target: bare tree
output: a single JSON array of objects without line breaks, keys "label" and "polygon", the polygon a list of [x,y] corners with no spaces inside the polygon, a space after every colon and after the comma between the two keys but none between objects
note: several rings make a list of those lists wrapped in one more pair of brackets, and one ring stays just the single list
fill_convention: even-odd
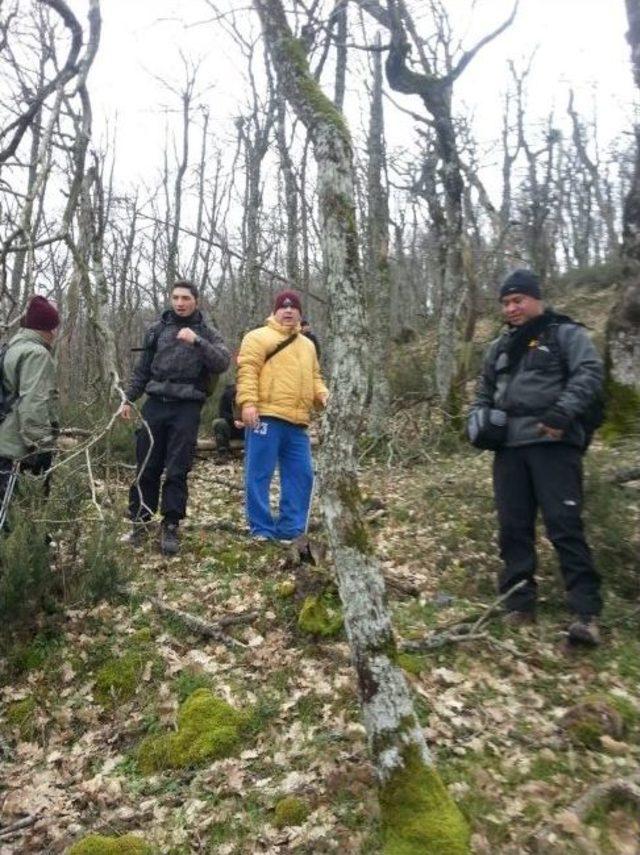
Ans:
[{"label": "bare tree", "polygon": [[[436,384],[443,406],[455,409],[453,394],[456,371],[456,346],[458,338],[456,326],[456,308],[459,297],[464,291],[464,268],[462,255],[463,233],[463,178],[452,106],[453,86],[481,49],[510,26],[516,13],[517,2],[508,20],[461,55],[455,65],[452,60],[452,36],[445,6],[438,0],[429,0],[427,5],[436,36],[429,40],[420,36],[405,0],[387,0],[386,6],[374,0],[357,0],[360,6],[391,32],[391,44],[385,68],[389,85],[396,91],[419,96],[433,121],[434,139],[444,187],[446,226],[446,249],[443,275],[441,310],[438,316],[438,340],[436,360]],[[417,69],[409,60],[412,49],[418,58]],[[438,57],[444,57],[444,71],[438,67]]]},{"label": "bare tree", "polygon": [[253,0],[282,90],[312,138],[317,166],[321,229],[330,305],[331,341],[334,367],[321,464],[322,506],[336,567],[347,632],[357,675],[366,731],[379,780],[383,830],[387,851],[409,851],[460,853],[469,851],[466,825],[436,773],[413,707],[403,674],[394,662],[395,644],[384,596],[384,583],[362,518],[360,494],[357,484],[355,441],[364,412],[367,381],[362,279],[359,267],[351,136],[343,118],[310,75],[304,45],[293,36],[280,0]]},{"label": "bare tree", "polygon": [[[614,418],[623,411],[631,414],[626,427],[636,427],[640,405],[640,126],[635,125],[636,149],[634,169],[631,187],[625,200],[623,215],[623,255],[630,263],[630,274],[618,300],[609,317],[607,331],[607,351],[610,380],[610,392],[615,401]],[[631,50],[634,78],[636,85],[640,90],[640,0],[625,0],[629,27],[627,37]]]}]

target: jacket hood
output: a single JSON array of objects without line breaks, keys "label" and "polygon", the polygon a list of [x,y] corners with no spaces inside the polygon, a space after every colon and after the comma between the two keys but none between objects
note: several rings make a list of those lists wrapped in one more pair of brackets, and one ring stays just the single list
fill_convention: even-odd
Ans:
[{"label": "jacket hood", "polygon": [[284,326],[278,322],[273,314],[266,319],[266,325],[280,333],[288,336],[295,332],[300,334],[301,327],[299,322],[293,327]]},{"label": "jacket hood", "polygon": [[11,339],[11,343],[26,342],[33,342],[41,345],[51,352],[52,349],[50,345],[49,345],[38,331],[25,328],[21,328]]}]

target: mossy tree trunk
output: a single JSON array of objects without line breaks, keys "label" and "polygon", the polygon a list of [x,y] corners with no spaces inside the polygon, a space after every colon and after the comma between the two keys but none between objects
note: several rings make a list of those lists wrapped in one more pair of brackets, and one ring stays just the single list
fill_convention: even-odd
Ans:
[{"label": "mossy tree trunk", "polygon": [[[634,432],[637,428],[640,411],[640,125],[635,127],[636,143],[635,167],[630,189],[625,200],[623,212],[623,255],[629,262],[629,275],[609,316],[607,326],[607,364],[608,420],[611,432],[616,434]],[[631,48],[631,56],[636,86],[640,88],[640,0],[626,0],[626,5],[629,28],[627,39]]]},{"label": "mossy tree trunk", "polygon": [[468,835],[465,822],[437,775],[417,720],[404,676],[395,662],[396,649],[386,603],[382,576],[362,519],[360,494],[357,479],[355,447],[359,424],[363,424],[367,381],[367,341],[365,324],[363,285],[359,265],[351,139],[343,118],[310,75],[304,48],[292,34],[280,0],[253,0],[282,91],[309,132],[317,161],[319,205],[328,294],[333,373],[322,456],[320,481],[322,507],[334,557],[348,638],[357,674],[366,732],[380,785],[380,799],[385,849],[388,853],[429,853],[443,855],[468,852]]}]

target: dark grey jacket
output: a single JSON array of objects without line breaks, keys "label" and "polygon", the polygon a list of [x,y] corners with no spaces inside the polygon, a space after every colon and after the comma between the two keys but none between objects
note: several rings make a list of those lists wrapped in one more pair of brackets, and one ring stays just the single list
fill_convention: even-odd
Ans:
[{"label": "dark grey jacket", "polygon": [[[585,433],[579,418],[602,387],[604,373],[602,360],[584,327],[574,323],[555,324],[555,331],[549,327],[538,339],[533,339],[513,374],[496,375],[496,363],[506,338],[516,330],[510,330],[491,343],[485,357],[483,371],[477,387],[474,409],[486,406],[504,410],[508,415],[508,433],[506,445],[511,447],[559,441],[539,434],[538,427],[542,415],[551,408],[565,414],[570,419],[561,441],[582,448],[585,443]],[[550,342],[552,335],[557,345]]]},{"label": "dark grey jacket", "polygon": [[[160,321],[148,329],[144,339],[142,354],[133,372],[127,395],[129,401],[136,401],[144,392],[153,397],[160,397],[174,400],[205,401],[208,379],[213,374],[222,374],[230,363],[230,354],[219,332],[214,328],[208,326],[199,310],[186,319],[178,318],[171,309],[163,313]],[[199,342],[193,345],[177,340],[178,331],[185,326],[191,328],[199,337]]]}]

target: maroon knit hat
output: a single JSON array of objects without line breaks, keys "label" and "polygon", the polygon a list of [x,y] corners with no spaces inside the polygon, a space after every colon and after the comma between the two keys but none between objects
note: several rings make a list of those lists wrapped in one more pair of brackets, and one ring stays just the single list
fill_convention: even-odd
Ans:
[{"label": "maroon knit hat", "polygon": [[30,300],[25,314],[21,320],[21,327],[38,331],[51,331],[58,327],[60,323],[60,317],[57,308],[48,300],[42,296],[35,296]]},{"label": "maroon knit hat", "polygon": [[302,312],[302,307],[300,297],[298,293],[292,290],[283,290],[276,295],[274,302],[274,312],[275,312],[284,307],[287,303],[294,308],[298,309],[298,311]]}]

